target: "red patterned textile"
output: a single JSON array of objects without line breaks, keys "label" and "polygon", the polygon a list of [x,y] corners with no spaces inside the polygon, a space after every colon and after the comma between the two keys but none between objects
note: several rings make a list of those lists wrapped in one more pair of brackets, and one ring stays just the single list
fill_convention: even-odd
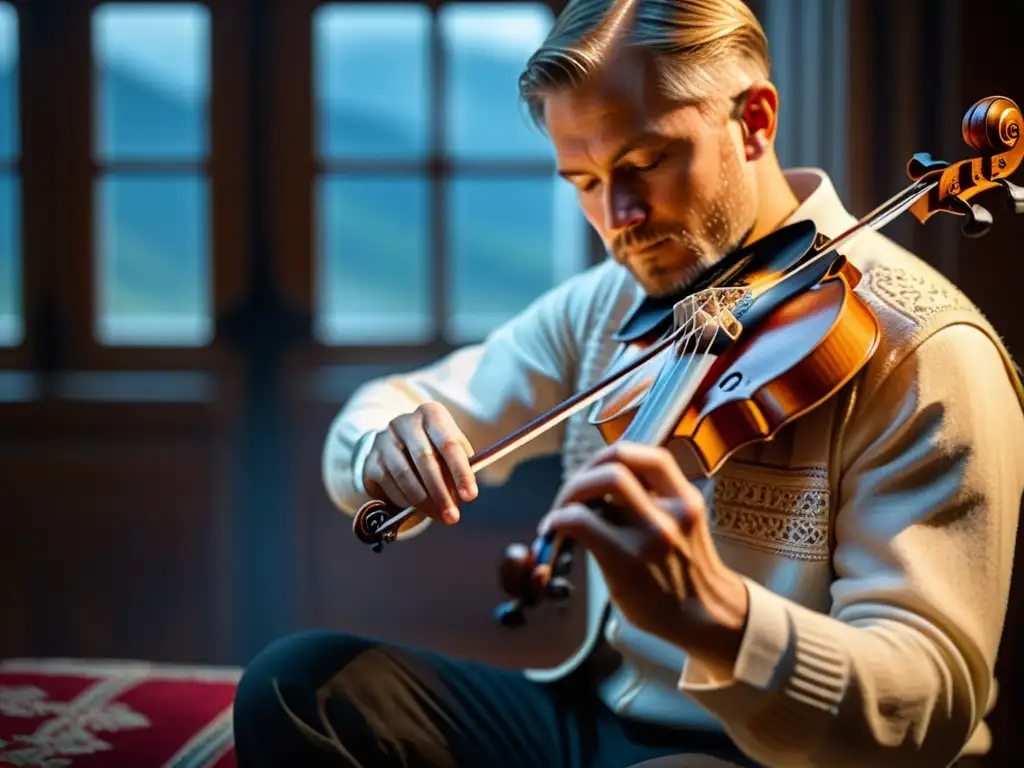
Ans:
[{"label": "red patterned textile", "polygon": [[32,766],[44,768],[235,768],[231,717],[235,686],[242,670],[231,668],[178,666],[129,661],[107,661],[14,659],[0,662],[0,766]]}]

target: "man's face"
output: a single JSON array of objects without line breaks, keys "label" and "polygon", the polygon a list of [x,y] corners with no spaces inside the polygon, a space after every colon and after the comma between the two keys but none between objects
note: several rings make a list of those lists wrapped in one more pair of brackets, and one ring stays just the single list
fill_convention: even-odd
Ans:
[{"label": "man's face", "polygon": [[546,128],[554,144],[560,174],[576,186],[582,210],[616,260],[630,270],[647,295],[663,295],[684,286],[723,255],[739,246],[755,223],[756,191],[752,169],[745,159],[741,127],[725,115],[710,117],[694,106],[673,104],[659,92],[652,61],[634,48],[619,55],[606,74],[595,78],[583,88],[551,94],[545,101]]}]

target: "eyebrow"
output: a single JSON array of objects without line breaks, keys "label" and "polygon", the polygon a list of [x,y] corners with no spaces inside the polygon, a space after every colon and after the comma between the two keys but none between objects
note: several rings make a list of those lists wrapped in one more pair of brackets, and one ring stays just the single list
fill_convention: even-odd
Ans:
[{"label": "eyebrow", "polygon": [[[635,150],[649,147],[659,142],[663,138],[655,134],[645,134],[630,141],[617,151],[612,158],[611,164],[614,165],[627,155]],[[588,171],[568,169],[558,169],[558,175],[568,180],[570,177],[590,175]]]}]

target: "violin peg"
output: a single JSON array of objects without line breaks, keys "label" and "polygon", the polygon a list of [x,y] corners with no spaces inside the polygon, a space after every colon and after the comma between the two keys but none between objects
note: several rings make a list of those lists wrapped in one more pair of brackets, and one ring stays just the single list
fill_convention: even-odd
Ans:
[{"label": "violin peg", "polygon": [[553,577],[548,584],[546,589],[549,599],[559,601],[568,599],[572,594],[574,588],[570,581],[564,577]]},{"label": "violin peg", "polygon": [[507,595],[519,597],[529,586],[536,561],[535,556],[529,547],[520,543],[513,543],[506,548],[499,571],[500,586]]},{"label": "violin peg", "polygon": [[965,215],[965,220],[961,227],[962,232],[964,236],[972,239],[976,239],[985,236],[990,229],[993,223],[993,218],[991,213],[985,208],[977,204],[970,204]]},{"label": "violin peg", "polygon": [[930,153],[924,152],[914,153],[912,158],[908,163],[907,171],[908,175],[912,180],[916,181],[931,172],[944,169],[950,165],[948,162],[933,158]]},{"label": "violin peg", "polygon": [[513,600],[499,605],[495,612],[495,618],[502,626],[515,627],[523,626],[526,623],[525,614],[520,603]]},{"label": "violin peg", "polygon": [[565,551],[560,554],[556,560],[552,570],[552,573],[554,577],[564,576],[571,572],[573,561],[573,554],[569,551]]},{"label": "violin peg", "polygon": [[1002,185],[1007,193],[1007,203],[1010,209],[1016,214],[1020,214],[1024,213],[1024,187],[1019,186],[1005,179],[1001,179],[997,182]]}]

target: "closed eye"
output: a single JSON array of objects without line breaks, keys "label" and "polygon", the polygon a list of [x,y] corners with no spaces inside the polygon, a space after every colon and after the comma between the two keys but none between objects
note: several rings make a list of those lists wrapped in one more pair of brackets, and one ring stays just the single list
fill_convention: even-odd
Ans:
[{"label": "closed eye", "polygon": [[[663,161],[665,157],[665,153],[659,153],[651,162],[645,165],[635,163],[631,165],[623,167],[623,170],[641,173],[649,172],[655,170]],[[589,176],[585,181],[578,179],[570,179],[580,192],[588,192],[594,189],[600,181]]]},{"label": "closed eye", "polygon": [[631,167],[637,171],[642,172],[647,172],[653,170],[659,166],[665,157],[664,153],[659,153],[652,161],[646,165],[635,164]]}]

